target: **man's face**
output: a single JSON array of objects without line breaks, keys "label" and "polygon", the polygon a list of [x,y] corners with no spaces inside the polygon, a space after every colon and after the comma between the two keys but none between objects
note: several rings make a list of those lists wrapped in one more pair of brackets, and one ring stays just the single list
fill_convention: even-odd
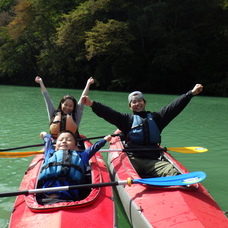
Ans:
[{"label": "man's face", "polygon": [[138,95],[134,96],[130,103],[130,109],[134,112],[138,112],[145,111],[146,102],[145,102],[143,98],[139,98],[136,96]]},{"label": "man's face", "polygon": [[69,133],[65,132],[63,133],[61,133],[57,139],[56,144],[56,148],[54,149],[59,150],[75,150],[77,148],[75,144],[75,140],[73,136]]}]

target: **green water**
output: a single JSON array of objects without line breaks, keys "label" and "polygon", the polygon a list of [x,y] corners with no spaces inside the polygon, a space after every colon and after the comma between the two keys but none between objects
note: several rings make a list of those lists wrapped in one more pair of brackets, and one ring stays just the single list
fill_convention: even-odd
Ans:
[{"label": "green water", "polygon": [[[227,189],[228,189],[227,177],[228,143],[228,122],[227,118],[228,110],[228,98],[209,97],[197,96],[190,103],[186,108],[163,132],[163,146],[170,147],[201,146],[208,148],[208,152],[200,154],[184,154],[171,152],[173,156],[183,163],[190,171],[196,171],[200,170],[206,172],[207,176],[203,183],[213,197],[220,206],[222,210],[227,211],[228,207]],[[24,87],[0,86],[1,107],[0,114],[0,149],[43,143],[39,136],[40,131],[48,131],[48,120],[44,102],[39,87]],[[8,192],[18,190],[22,178],[32,158],[31,157],[17,159],[0,158],[0,192]],[[85,109],[80,128],[80,132],[89,137],[106,135],[114,132],[116,128],[98,117],[92,112],[90,107],[85,107]],[[122,112],[130,112],[127,103],[127,93],[96,91],[91,90],[90,97],[95,100],[107,104],[113,108]],[[158,110],[173,100],[176,96],[167,95],[145,94],[147,102],[147,110],[154,111]],[[15,197],[0,198],[0,228],[7,228]],[[60,98],[65,94],[69,93],[79,98],[81,90],[54,89],[48,89],[56,107],[57,107]],[[130,227],[127,221],[120,203],[116,199],[117,205],[117,211],[118,227],[122,228],[126,228]],[[33,151],[37,148],[31,148],[29,149],[23,149],[20,151]]]}]

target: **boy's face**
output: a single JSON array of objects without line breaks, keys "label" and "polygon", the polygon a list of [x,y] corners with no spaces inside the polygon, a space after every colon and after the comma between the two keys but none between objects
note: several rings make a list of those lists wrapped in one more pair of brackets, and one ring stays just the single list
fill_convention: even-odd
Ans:
[{"label": "boy's face", "polygon": [[61,133],[57,139],[56,144],[56,145],[55,149],[58,150],[76,150],[77,148],[76,143],[74,138],[70,133],[66,132],[62,133]]}]

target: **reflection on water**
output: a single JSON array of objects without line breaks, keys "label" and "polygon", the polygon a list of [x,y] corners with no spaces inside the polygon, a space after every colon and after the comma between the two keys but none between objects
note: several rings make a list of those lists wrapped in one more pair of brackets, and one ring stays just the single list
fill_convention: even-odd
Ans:
[{"label": "reflection on water", "polygon": [[[175,152],[170,153],[180,161],[191,171],[203,171],[207,173],[207,177],[203,184],[207,188],[223,210],[228,210],[228,204],[227,193],[228,185],[227,181],[228,139],[228,123],[227,119],[228,109],[228,98],[206,97],[199,96],[194,98],[186,108],[163,132],[163,136],[162,145],[168,147],[200,146],[208,148],[208,152],[200,154],[183,154]],[[38,87],[24,87],[0,86],[1,106],[1,110],[0,121],[1,125],[0,132],[0,149],[43,143],[39,136],[40,131],[48,131],[48,119],[43,98]],[[6,192],[18,190],[22,178],[32,158],[31,157],[16,159],[0,158],[0,168],[1,172],[0,181],[0,192]],[[115,132],[116,128],[93,114],[90,107],[85,107],[84,115],[80,127],[80,131],[88,137],[101,136]],[[122,112],[130,112],[127,103],[127,93],[106,92],[98,91],[90,91],[90,97],[93,99],[109,105],[113,108]],[[173,100],[176,96],[149,94],[144,94],[147,101],[147,110],[154,111],[158,110]],[[0,227],[7,227],[8,222],[15,197],[0,198]],[[81,91],[77,90],[55,89],[48,89],[56,107],[61,97],[68,93],[73,94],[78,99],[80,96]],[[129,228],[121,212],[122,208],[118,208],[118,218],[120,221],[119,227]],[[33,151],[40,148],[20,149],[20,151]]]}]

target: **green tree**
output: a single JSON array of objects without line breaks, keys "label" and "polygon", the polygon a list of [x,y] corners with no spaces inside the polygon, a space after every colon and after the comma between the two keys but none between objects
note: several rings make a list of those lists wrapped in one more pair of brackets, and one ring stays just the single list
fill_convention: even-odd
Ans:
[{"label": "green tree", "polygon": [[114,59],[118,56],[128,54],[132,54],[133,52],[131,49],[130,45],[129,45],[132,40],[134,40],[134,36],[129,32],[128,26],[126,22],[119,22],[111,19],[106,23],[98,21],[97,22],[96,24],[90,31],[86,32],[85,44],[87,52],[87,57],[89,60],[94,57],[99,55],[112,56]]},{"label": "green tree", "polygon": [[[172,0],[168,1],[104,0],[68,0],[64,1],[26,0],[11,1],[3,0],[0,5],[0,9],[4,11],[0,15],[1,19],[0,56],[0,69],[2,69],[0,76],[15,78],[20,77],[20,84],[28,83],[28,79],[39,73],[49,81],[54,86],[78,88],[86,77],[93,75],[97,80],[97,88],[111,90],[132,90],[139,89],[146,92],[161,93],[179,93],[187,90],[197,82],[204,83],[209,95],[215,94],[227,97],[227,0],[214,0],[190,1]],[[15,3],[15,12],[11,9]],[[12,69],[7,68],[13,64]]]}]

